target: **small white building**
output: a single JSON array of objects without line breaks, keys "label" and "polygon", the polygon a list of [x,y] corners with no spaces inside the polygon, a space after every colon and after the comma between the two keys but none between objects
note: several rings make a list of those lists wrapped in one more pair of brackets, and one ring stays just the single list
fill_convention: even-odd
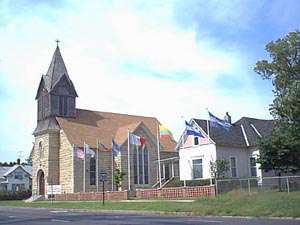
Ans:
[{"label": "small white building", "polygon": [[[209,124],[209,137],[207,130],[207,120],[195,119],[191,119],[190,123],[196,130],[200,131],[203,137],[187,136],[183,133],[178,143],[177,148],[179,154],[180,180],[207,179],[212,178],[210,167],[210,161],[214,162],[218,159],[224,159],[229,162],[230,170],[227,172],[226,177],[238,178],[247,177],[262,177],[262,173],[256,160],[259,154],[259,150],[257,148],[257,142],[259,137],[271,134],[273,126],[273,120],[264,120],[244,117],[232,124],[232,126],[227,130],[222,127],[213,127]],[[227,117],[227,122],[231,123],[231,119],[229,115]]]},{"label": "small white building", "polygon": [[31,180],[32,168],[31,166],[19,165],[15,165],[11,167],[3,166],[0,167],[0,191],[13,191],[26,190],[30,190],[31,188]]}]

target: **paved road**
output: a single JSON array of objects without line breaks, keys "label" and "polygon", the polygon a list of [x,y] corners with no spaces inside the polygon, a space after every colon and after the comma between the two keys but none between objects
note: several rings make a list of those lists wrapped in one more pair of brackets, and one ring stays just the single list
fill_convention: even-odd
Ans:
[{"label": "paved road", "polygon": [[92,224],[105,224],[109,225],[113,224],[117,225],[136,225],[140,224],[153,225],[158,225],[162,224],[173,225],[181,224],[186,225],[227,225],[295,225],[300,225],[300,220],[289,220],[267,219],[250,219],[232,218],[210,217],[179,216],[167,216],[145,215],[117,213],[86,212],[64,210],[44,209],[18,208],[0,207],[0,224],[6,224],[39,225],[43,225],[47,224],[52,225],[70,224],[75,225]]}]

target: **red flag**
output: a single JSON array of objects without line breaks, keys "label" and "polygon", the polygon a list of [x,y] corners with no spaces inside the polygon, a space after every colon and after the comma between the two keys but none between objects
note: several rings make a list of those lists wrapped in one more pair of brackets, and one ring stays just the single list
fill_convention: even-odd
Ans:
[{"label": "red flag", "polygon": [[140,138],[140,141],[142,148],[145,144],[145,139],[142,135]]}]

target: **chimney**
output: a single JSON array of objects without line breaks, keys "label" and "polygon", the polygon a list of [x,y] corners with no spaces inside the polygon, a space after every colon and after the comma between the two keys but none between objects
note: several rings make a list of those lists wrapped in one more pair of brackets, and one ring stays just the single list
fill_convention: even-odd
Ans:
[{"label": "chimney", "polygon": [[17,161],[17,165],[20,165],[20,159],[18,157]]},{"label": "chimney", "polygon": [[231,117],[227,111],[225,117],[224,115],[224,120],[230,124],[231,124]]}]

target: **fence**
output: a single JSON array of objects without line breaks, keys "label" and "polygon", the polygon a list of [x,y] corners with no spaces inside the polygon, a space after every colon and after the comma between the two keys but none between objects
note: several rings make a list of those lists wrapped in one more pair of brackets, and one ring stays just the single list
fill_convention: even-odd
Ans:
[{"label": "fence", "polygon": [[294,191],[300,191],[300,176],[280,176],[278,177],[267,177],[249,178],[233,179],[229,179],[217,180],[216,183],[216,191],[219,195],[220,194],[235,190],[241,190],[251,192],[264,191],[268,191],[272,190],[277,191],[286,192],[288,193]]},{"label": "fence", "polygon": [[[54,200],[63,201],[86,201],[101,200],[103,199],[103,193],[101,192],[87,192],[83,193],[77,193],[61,194],[57,194],[54,196]],[[105,192],[105,196],[104,198],[107,200],[127,200],[128,198],[128,192],[126,191],[107,191]]]},{"label": "fence", "polygon": [[215,187],[213,186],[195,186],[193,187],[174,187],[170,188],[152,189],[137,189],[136,192],[136,197],[139,199],[176,199],[191,198],[195,198],[211,196],[215,196]]}]

